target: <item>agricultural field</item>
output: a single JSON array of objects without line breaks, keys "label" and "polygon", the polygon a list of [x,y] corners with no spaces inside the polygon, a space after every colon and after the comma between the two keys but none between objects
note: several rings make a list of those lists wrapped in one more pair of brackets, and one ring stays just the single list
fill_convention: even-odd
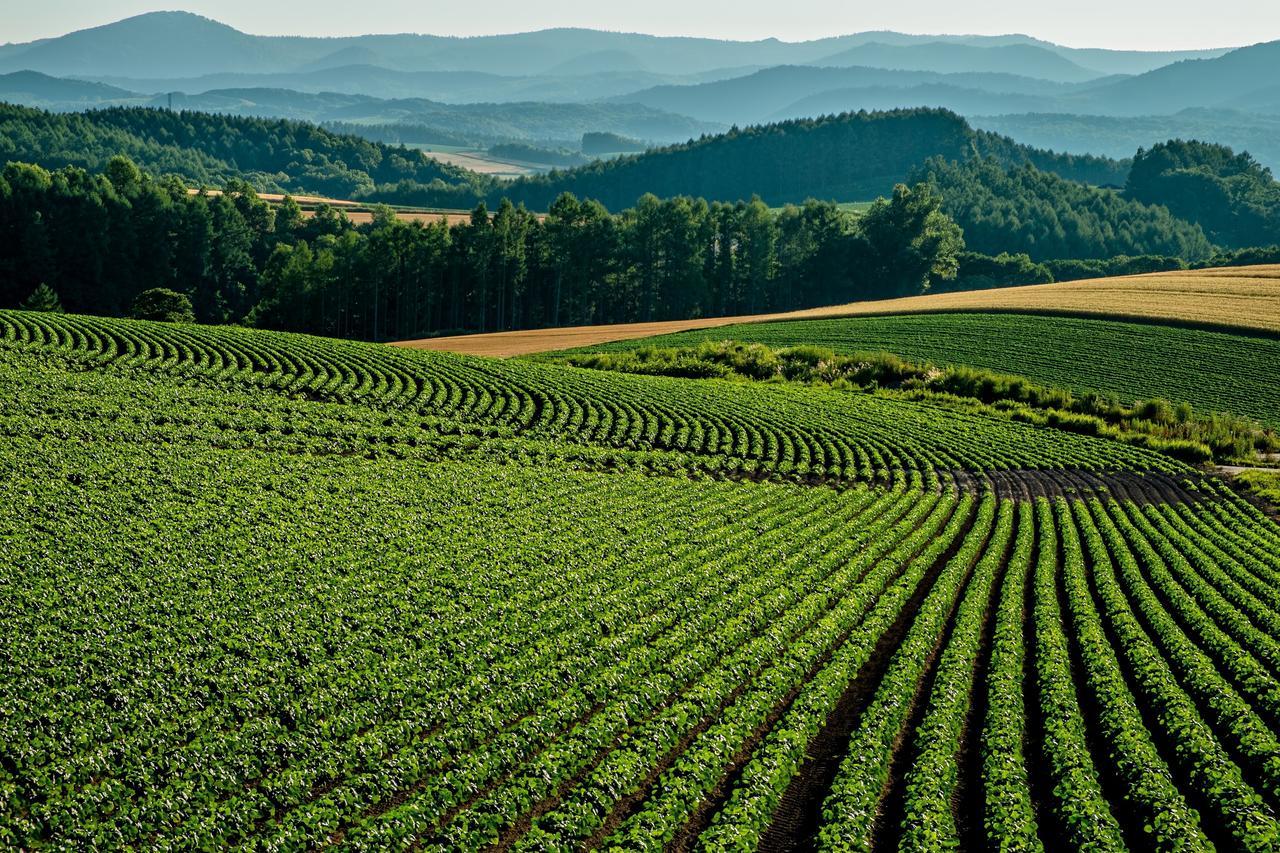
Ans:
[{"label": "agricultural field", "polygon": [[1156,324],[1067,317],[1000,313],[956,313],[888,316],[746,324],[601,345],[589,349],[608,352],[646,347],[681,347],[727,339],[778,347],[816,345],[844,354],[885,352],[942,365],[966,365],[1025,376],[1035,381],[1077,391],[1110,394],[1129,400],[1152,396],[1190,403],[1200,409],[1229,412],[1280,427],[1280,384],[1273,380],[1280,361],[1280,336],[1243,335]]},{"label": "agricultural field", "polygon": [[1280,525],[1209,473],[1136,446],[903,400],[810,387],[635,376],[244,330],[0,311],[0,452],[7,499],[1,511],[0,847],[19,848],[661,849],[1273,849],[1280,841]]},{"label": "agricultural field", "polygon": [[687,331],[767,321],[933,313],[1001,312],[1162,322],[1228,331],[1262,332],[1273,337],[1280,332],[1280,266],[1255,266],[1170,272],[973,291],[932,294],[897,299],[864,301],[781,313],[643,323],[571,327],[431,338],[399,342],[402,347],[505,357],[592,346]]}]

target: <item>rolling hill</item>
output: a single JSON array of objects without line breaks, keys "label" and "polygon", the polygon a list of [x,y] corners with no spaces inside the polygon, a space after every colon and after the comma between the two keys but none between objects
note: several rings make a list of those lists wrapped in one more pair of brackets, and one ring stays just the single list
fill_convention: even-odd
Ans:
[{"label": "rolling hill", "polygon": [[[743,323],[873,316],[976,312],[1001,312],[1120,319],[1211,327],[1220,331],[1280,336],[1280,266],[1260,266],[1211,270],[1185,271],[977,291],[931,294],[894,300],[868,301],[773,315],[709,318],[658,323],[627,324],[535,330],[436,338],[399,342],[399,346],[491,356],[515,356],[651,338],[655,336],[714,329],[714,337],[750,337],[752,330]],[[740,326],[732,332],[721,331],[726,326]]]},{"label": "rolling hill", "polygon": [[597,200],[614,211],[629,206],[647,192],[662,197],[686,195],[724,201],[745,200],[756,194],[768,204],[803,203],[807,198],[859,201],[887,194],[930,156],[962,161],[978,153],[1008,165],[1029,164],[1077,180],[1100,184],[1120,183],[1128,168],[1122,163],[1094,158],[1072,158],[1021,146],[1006,138],[973,131],[960,116],[941,110],[905,110],[873,113],[856,113],[749,127],[635,155],[508,183],[493,193],[490,198],[508,197],[533,209],[545,209],[562,191]]},{"label": "rolling hill", "polygon": [[1010,44],[986,46],[941,42],[905,45],[890,45],[871,41],[822,58],[811,64],[822,66],[857,66],[945,73],[976,72],[1011,74],[1058,82],[1075,83],[1102,78],[1106,73],[1082,66],[1049,48],[1028,44]]},{"label": "rolling hill", "polygon": [[140,98],[138,94],[121,88],[100,83],[53,77],[32,71],[18,71],[0,75],[0,100],[22,105],[56,109],[83,109],[90,106],[135,101]]},{"label": "rolling hill", "polygon": [[1250,97],[1260,97],[1265,104],[1275,88],[1275,74],[1280,65],[1280,40],[1237,49],[1217,58],[1183,61],[1128,79],[1118,80],[1068,98],[1067,103],[1080,107],[1072,111],[1113,115],[1146,115],[1177,112],[1190,107],[1229,108],[1249,101]]},{"label": "rolling hill", "polygon": [[745,41],[666,37],[575,29],[555,29],[507,35],[463,38],[408,34],[321,38],[253,36],[195,14],[180,12],[155,12],[37,42],[0,46],[0,71],[30,69],[57,76],[172,78],[231,72],[260,74],[293,73],[368,64],[399,71],[473,71],[518,76],[644,72],[675,75],[698,74],[722,69],[816,62],[849,50],[886,51],[909,47],[916,66],[937,69],[954,66],[962,56],[1011,56],[1029,47],[1044,68],[1072,75],[1071,65],[1096,70],[1096,75],[1145,71],[1185,58],[1219,55],[1221,50],[1163,53],[1157,52],[1078,50],[1022,36],[921,36],[876,32],[789,43],[773,39]]},{"label": "rolling hill", "polygon": [[[1017,75],[977,73],[953,74],[860,67],[841,68],[802,66],[778,66],[723,80],[683,85],[664,85],[613,97],[613,101],[636,103],[671,112],[741,125],[759,122],[785,111],[800,100],[838,94],[828,102],[836,102],[851,91],[893,106],[941,106],[928,101],[931,96],[924,87],[934,86],[986,92],[989,104],[998,104],[1010,111],[1024,111],[1047,102],[1070,90],[1069,86]],[[865,108],[856,98],[845,102],[840,111]]]}]

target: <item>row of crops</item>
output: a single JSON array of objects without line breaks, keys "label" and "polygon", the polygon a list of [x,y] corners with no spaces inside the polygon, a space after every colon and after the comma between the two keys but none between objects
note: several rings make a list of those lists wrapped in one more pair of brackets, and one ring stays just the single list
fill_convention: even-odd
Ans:
[{"label": "row of crops", "polygon": [[[980,849],[1272,849],[1280,835],[1280,526],[1222,485],[1158,456],[1086,438],[872,397],[805,389],[654,379],[418,353],[245,331],[0,312],[0,591],[0,848],[503,849]],[[798,483],[687,475],[747,463],[828,474]]]},{"label": "row of crops", "polygon": [[869,395],[838,394],[817,389],[610,375],[558,366],[496,361],[240,329],[187,326],[36,313],[0,312],[0,346],[10,359],[61,357],[64,371],[123,377],[164,377],[188,387],[266,392],[289,399],[355,404],[365,412],[384,411],[389,425],[443,423],[448,431],[480,431],[556,443],[700,457],[705,465],[822,478],[930,485],[956,471],[1031,468],[1184,472],[1189,470],[1153,452],[1072,434]]},{"label": "row of crops", "polygon": [[[1003,846],[1009,849],[1204,847],[1263,849],[1275,842],[1280,783],[1280,530],[1250,505],[1208,485],[1175,501],[1136,478],[1125,495],[1026,500],[899,489],[809,487],[582,471],[554,461],[525,465],[299,452],[293,447],[144,443],[107,416],[63,437],[36,416],[23,433],[9,410],[3,451],[7,501],[0,513],[0,617],[6,645],[0,660],[0,845],[26,847],[342,847],[558,850],[596,847],[746,849],[805,836],[824,850]],[[1070,494],[1075,474],[1048,472]],[[97,388],[121,396],[140,380]]]},{"label": "row of crops", "polygon": [[1228,412],[1280,427],[1280,386],[1271,378],[1280,359],[1280,337],[1257,335],[1238,335],[1165,325],[1005,313],[969,314],[958,313],[863,317],[750,324],[688,332],[590,347],[602,351],[633,349],[646,346],[672,347],[730,339],[779,347],[815,345],[846,354],[882,351],[937,364],[966,365],[1024,376],[1040,383],[1076,391],[1114,394],[1123,401],[1156,397],[1190,403],[1200,410]]}]

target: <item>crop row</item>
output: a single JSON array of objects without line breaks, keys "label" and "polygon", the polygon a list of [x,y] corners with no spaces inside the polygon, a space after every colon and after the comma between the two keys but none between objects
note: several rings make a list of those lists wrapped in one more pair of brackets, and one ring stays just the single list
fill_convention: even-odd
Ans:
[{"label": "crop row", "polygon": [[397,416],[422,418],[468,430],[487,429],[559,443],[652,452],[674,452],[727,460],[776,473],[935,486],[942,471],[1040,468],[1185,471],[1163,456],[1116,443],[901,400],[768,385],[609,375],[551,365],[494,361],[234,328],[179,326],[66,315],[0,312],[0,342],[14,359],[26,354],[57,354],[84,368],[134,375],[159,374],[219,388],[259,389],[312,400],[358,404]]},{"label": "crop row", "polygon": [[1270,337],[1236,335],[1158,324],[1007,313],[943,313],[759,323],[688,332],[590,347],[594,350],[628,350],[646,346],[673,347],[729,339],[778,347],[813,345],[831,349],[839,353],[888,352],[907,358],[949,365],[966,365],[1028,377],[1034,381],[1079,392],[1113,394],[1125,401],[1155,397],[1188,402],[1200,410],[1229,412],[1280,427],[1280,387],[1263,380],[1280,360],[1280,340]]},{"label": "crop row", "polygon": [[[829,849],[985,847],[1008,849],[1266,849],[1276,843],[1280,779],[1280,527],[1209,479],[1180,492],[1158,477],[1112,478],[1113,493],[1088,493],[1099,481],[1065,469],[1037,475],[1066,497],[1015,500],[921,488],[826,488],[582,470],[589,454],[662,453],[572,437],[631,395],[656,424],[667,410],[715,435],[715,458],[739,452],[735,430],[812,437],[825,422],[833,443],[940,468],[1013,464],[998,448],[1039,433],[962,420],[973,456],[932,449],[930,409],[810,391],[611,377],[246,332],[5,314],[10,343],[0,347],[0,469],[5,471],[0,570],[0,847],[293,849],[338,845],[360,849],[764,848],[792,830]],[[1081,440],[1053,462],[1141,463]],[[454,404],[389,405],[434,382]],[[269,352],[281,367],[258,370],[247,352]],[[1023,480],[1009,471],[996,477],[1012,495]]]}]

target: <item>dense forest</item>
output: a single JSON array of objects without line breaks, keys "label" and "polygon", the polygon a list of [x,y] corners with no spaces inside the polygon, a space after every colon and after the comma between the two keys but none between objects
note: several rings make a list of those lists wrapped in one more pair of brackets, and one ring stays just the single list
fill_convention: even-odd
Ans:
[{"label": "dense forest", "polygon": [[681,197],[664,200],[645,194],[635,207],[612,215],[599,204],[562,194],[543,219],[505,200],[492,215],[481,204],[463,225],[403,221],[382,207],[370,223],[357,227],[335,210],[323,206],[308,218],[292,199],[275,207],[258,198],[247,184],[232,181],[221,194],[190,194],[177,178],[153,179],[119,156],[98,175],[70,166],[52,172],[35,165],[9,164],[0,176],[0,307],[19,306],[39,290],[41,307],[51,306],[50,291],[66,310],[115,316],[130,314],[140,293],[162,287],[187,296],[199,321],[250,325],[376,340],[422,336],[449,330],[499,330],[547,325],[652,320],[783,309],[921,292],[932,278],[952,276],[963,243],[958,228],[939,211],[941,201],[925,187],[901,187],[860,216],[852,216],[831,203],[809,202],[774,212],[758,200],[728,204]]},{"label": "dense forest", "polygon": [[1260,165],[1247,153],[1236,153],[1229,147],[1204,142],[1173,140],[1137,153],[1125,187],[1126,195],[1138,201],[1162,204],[1177,216],[1200,225],[1212,242],[1229,247],[1253,246],[1277,241],[1280,237],[1280,185],[1268,169]]},{"label": "dense forest", "polygon": [[[1030,149],[993,134],[974,131],[962,117],[945,110],[913,109],[871,113],[861,112],[748,127],[628,157],[597,162],[570,170],[524,178],[489,191],[490,203],[506,196],[533,209],[545,209],[562,191],[597,199],[610,209],[622,209],[647,191],[663,197],[685,194],[730,202],[757,195],[770,205],[799,203],[809,198],[855,201],[886,194],[913,168],[932,156],[961,161],[978,152],[1010,165],[1029,163],[1076,180],[1098,183],[1123,183],[1126,166],[1105,158],[1062,155]],[[429,194],[397,200],[429,202]]]},{"label": "dense forest", "polygon": [[[664,197],[684,195],[734,202],[758,195],[770,206],[811,199],[861,201],[887,194],[915,166],[932,156],[961,161],[978,152],[1008,165],[1028,163],[1071,179],[1098,184],[1123,184],[1129,164],[1111,159],[1057,154],[1021,146],[1004,137],[970,128],[963,118],[944,110],[921,109],[874,113],[854,113],[752,127],[630,156],[505,183],[431,160],[418,151],[339,133],[302,122],[160,109],[120,108],[62,114],[0,104],[0,161],[31,162],[51,169],[71,165],[102,169],[113,155],[124,154],[151,174],[175,174],[192,183],[218,186],[230,177],[246,180],[259,191],[287,192],[429,207],[469,208],[482,199],[494,207],[503,197],[543,212],[564,191],[595,199],[614,212],[632,206],[645,192]],[[390,142],[422,142],[407,127],[385,135]]]},{"label": "dense forest", "polygon": [[929,182],[945,199],[944,209],[964,230],[967,245],[973,250],[994,255],[1002,252],[1025,253],[1035,260],[1066,258],[1105,258],[1117,255],[1171,255],[1193,260],[1212,255],[1213,247],[1200,227],[1173,216],[1166,207],[1134,201],[1118,192],[1068,180],[1029,165],[1007,168],[991,158],[975,158],[962,162],[933,158],[911,173],[911,180]]},{"label": "dense forest", "polygon": [[375,195],[377,186],[393,187],[402,182],[415,187],[430,187],[439,203],[450,202],[453,206],[470,207],[480,196],[484,182],[476,174],[430,159],[414,149],[372,142],[353,135],[342,135],[305,122],[156,109],[113,108],[82,113],[52,113],[0,103],[0,161],[32,162],[50,169],[71,165],[91,170],[102,170],[114,156],[123,154],[154,175],[176,175],[195,185],[220,186],[229,179],[245,180],[261,192],[286,192],[345,198],[363,198]]}]

